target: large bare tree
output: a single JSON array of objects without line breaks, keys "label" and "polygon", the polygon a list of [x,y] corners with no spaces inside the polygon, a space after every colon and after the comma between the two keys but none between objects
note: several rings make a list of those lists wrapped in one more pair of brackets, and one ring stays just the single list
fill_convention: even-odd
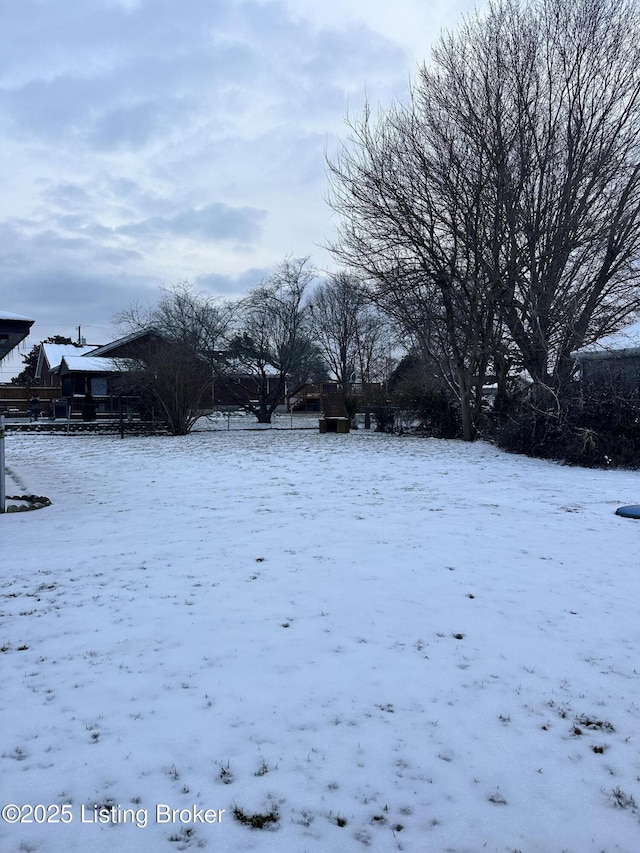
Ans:
[{"label": "large bare tree", "polygon": [[422,67],[418,87],[421,109],[431,110],[436,92],[438,109],[455,123],[462,137],[481,143],[489,210],[493,204],[494,230],[485,252],[486,273],[500,290],[500,313],[524,365],[536,382],[562,392],[575,367],[569,353],[616,326],[638,307],[638,252],[640,245],[640,22],[638,4],[632,0],[545,0],[539,3],[494,2],[485,16],[476,16],[438,43],[432,67]]},{"label": "large bare tree", "polygon": [[364,276],[371,298],[404,329],[408,344],[419,349],[432,363],[437,374],[450,385],[460,402],[463,436],[471,441],[476,435],[479,417],[482,383],[493,347],[495,328],[495,296],[485,275],[482,260],[481,180],[465,181],[467,166],[473,154],[450,125],[433,121],[433,116],[421,114],[416,100],[407,107],[397,106],[375,120],[367,109],[362,118],[351,123],[351,139],[330,167],[332,205],[342,214],[338,240],[333,245],[334,254]]},{"label": "large bare tree", "polygon": [[638,5],[634,0],[542,0],[536,3],[497,0],[438,41],[430,64],[421,67],[407,106],[396,105],[374,120],[369,110],[350,123],[350,137],[329,167],[332,205],[342,216],[334,249],[338,259],[367,276],[374,299],[395,316],[458,390],[464,436],[472,439],[477,428],[482,380],[491,361],[503,374],[507,355],[528,371],[537,385],[562,394],[573,374],[572,351],[617,325],[639,307],[637,254],[640,247],[640,29]]}]

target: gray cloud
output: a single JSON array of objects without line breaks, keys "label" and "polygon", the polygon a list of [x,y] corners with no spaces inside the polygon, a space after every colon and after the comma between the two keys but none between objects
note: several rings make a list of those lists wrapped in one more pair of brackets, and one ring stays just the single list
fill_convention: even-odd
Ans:
[{"label": "gray cloud", "polygon": [[[6,222],[0,224],[0,281],[7,282],[21,300],[33,295],[35,307],[40,307],[46,289],[38,283],[50,280],[52,270],[56,271],[59,284],[58,299],[64,299],[71,294],[66,281],[82,276],[86,280],[111,276],[115,279],[121,276],[124,269],[138,267],[144,258],[137,250],[114,242],[96,241],[92,233],[77,229],[68,235],[50,227],[32,228],[28,232],[23,228]],[[81,289],[74,297],[81,302],[86,296]]]},{"label": "gray cloud", "polygon": [[[406,91],[409,49],[351,15],[326,16],[329,23],[317,26],[304,13],[305,2],[291,15],[283,0],[147,0],[127,3],[116,0],[23,1],[4,4],[0,34],[0,154],[7,177],[0,200],[0,307],[36,316],[35,335],[64,332],[63,323],[93,323],[97,330],[106,327],[111,316],[134,299],[155,299],[157,284],[171,284],[176,271],[212,292],[236,296],[266,277],[271,266],[288,254],[313,256],[329,235],[316,232],[326,220],[324,151],[343,133],[346,109],[359,110],[367,88],[374,99],[386,102]],[[336,0],[336,12],[351,0]]]},{"label": "gray cloud", "polygon": [[42,196],[44,200],[54,206],[66,209],[77,209],[86,205],[89,199],[89,195],[84,187],[76,183],[65,181],[54,185],[45,187],[42,191]]},{"label": "gray cloud", "polygon": [[[74,269],[65,264],[47,269],[22,269],[15,272],[10,287],[0,286],[0,301],[5,305],[10,297],[11,304],[29,307],[30,314],[35,320],[28,343],[31,344],[54,334],[61,334],[75,337],[75,330],[78,325],[82,325],[91,342],[101,343],[117,337],[118,331],[113,321],[116,313],[135,303],[149,304],[156,301],[158,294],[157,281],[142,275],[124,273],[117,277],[99,270]],[[4,366],[2,381],[7,381],[10,376],[18,372],[11,366]]]},{"label": "gray cloud", "polygon": [[[235,102],[250,93],[255,97],[265,97],[276,107],[288,103],[312,116],[319,102],[327,97],[327,106],[335,108],[338,95],[355,82],[361,88],[368,76],[384,74],[402,61],[401,49],[358,25],[347,31],[313,31],[300,22],[293,22],[276,3],[182,2],[178,11],[173,3],[143,0],[130,11],[113,4],[58,3],[55,8],[28,0],[21,0],[19,15],[14,8],[2,40],[22,74],[5,74],[0,91],[0,105],[18,133],[76,133],[103,146],[114,136],[116,141],[147,142],[163,116],[173,115],[177,124],[193,110],[213,105],[233,110]],[[15,39],[30,59],[28,66],[15,55]],[[122,132],[130,121],[131,134]]]},{"label": "gray cloud", "polygon": [[235,208],[220,202],[214,202],[201,208],[181,211],[169,217],[156,216],[139,222],[128,224],[117,229],[118,233],[133,237],[158,237],[169,234],[205,240],[232,240],[248,243],[259,236],[262,224],[268,215],[266,211],[249,207]]},{"label": "gray cloud", "polygon": [[96,121],[91,133],[91,140],[97,147],[110,149],[119,147],[136,148],[147,144],[170,123],[182,121],[186,111],[181,105],[174,103],[169,104],[158,101],[143,101],[137,103],[122,105],[106,111]]},{"label": "gray cloud", "polygon": [[238,274],[228,275],[213,273],[204,274],[197,277],[195,284],[198,290],[208,291],[213,294],[219,296],[234,297],[242,295],[250,289],[255,287],[265,280],[270,272],[269,268],[250,268]]}]

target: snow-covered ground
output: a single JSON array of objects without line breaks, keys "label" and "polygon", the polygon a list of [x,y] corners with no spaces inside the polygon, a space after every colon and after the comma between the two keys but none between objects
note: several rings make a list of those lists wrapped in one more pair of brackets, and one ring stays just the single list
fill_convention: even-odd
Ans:
[{"label": "snow-covered ground", "polygon": [[640,845],[640,523],[615,516],[616,506],[640,502],[640,473],[584,470],[504,454],[489,445],[384,436],[360,431],[341,436],[302,432],[216,430],[178,438],[8,434],[6,456],[11,475],[30,492],[51,497],[51,508],[0,516],[0,800],[36,822],[0,822],[1,851],[263,851],[323,853],[350,851],[521,851],[525,853],[635,853]]}]

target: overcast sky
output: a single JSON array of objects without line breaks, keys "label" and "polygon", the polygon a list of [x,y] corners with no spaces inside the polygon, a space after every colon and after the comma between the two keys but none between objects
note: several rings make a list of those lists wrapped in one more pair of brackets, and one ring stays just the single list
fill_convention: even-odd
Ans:
[{"label": "overcast sky", "polygon": [[[188,280],[196,289],[222,296],[240,296],[286,256],[310,256],[314,267],[329,268],[333,262],[322,246],[331,237],[336,222],[326,202],[325,151],[331,154],[346,135],[345,115],[359,112],[366,94],[373,105],[388,106],[394,98],[405,98],[417,63],[429,57],[430,45],[443,28],[452,28],[475,4],[468,0],[194,0],[0,0],[0,309],[35,318],[28,346],[53,333],[76,337],[78,324],[89,343],[105,343],[118,335],[111,321],[115,313],[136,302],[155,303],[159,288]],[[2,369],[3,382],[22,365],[16,356]]]}]

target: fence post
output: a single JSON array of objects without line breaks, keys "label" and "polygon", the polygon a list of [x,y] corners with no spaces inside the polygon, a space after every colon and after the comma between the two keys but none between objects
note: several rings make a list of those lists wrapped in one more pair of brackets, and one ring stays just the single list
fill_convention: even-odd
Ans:
[{"label": "fence post", "polygon": [[5,428],[4,415],[0,415],[0,513],[5,513],[6,500],[5,477]]}]

